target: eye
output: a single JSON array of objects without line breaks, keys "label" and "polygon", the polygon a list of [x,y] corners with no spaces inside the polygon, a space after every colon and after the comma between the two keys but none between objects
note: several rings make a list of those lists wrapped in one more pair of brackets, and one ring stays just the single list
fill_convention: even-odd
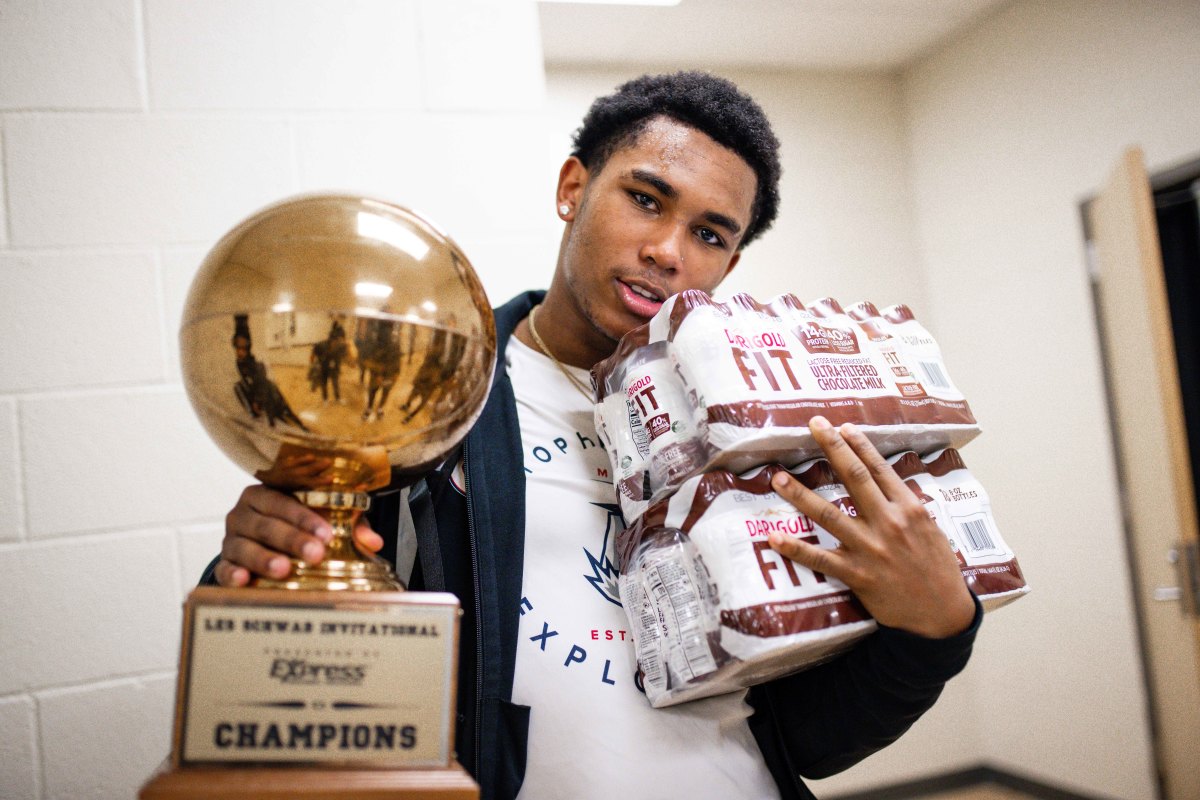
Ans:
[{"label": "eye", "polygon": [[700,227],[697,232],[698,237],[706,244],[715,247],[724,247],[725,243],[722,237],[710,228],[706,227]]},{"label": "eye", "polygon": [[656,200],[646,193],[634,190],[630,190],[629,195],[635,204],[647,210],[657,210],[658,205]]}]

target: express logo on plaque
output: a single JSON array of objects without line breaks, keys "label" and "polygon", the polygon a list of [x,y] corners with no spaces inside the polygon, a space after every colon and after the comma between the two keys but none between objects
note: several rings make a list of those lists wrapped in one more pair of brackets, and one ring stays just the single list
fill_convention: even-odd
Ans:
[{"label": "express logo on plaque", "polygon": [[292,659],[278,658],[271,664],[270,675],[284,683],[292,683],[311,684],[323,682],[333,684],[359,685],[365,677],[366,664],[331,665],[323,664],[313,664],[303,659]]}]

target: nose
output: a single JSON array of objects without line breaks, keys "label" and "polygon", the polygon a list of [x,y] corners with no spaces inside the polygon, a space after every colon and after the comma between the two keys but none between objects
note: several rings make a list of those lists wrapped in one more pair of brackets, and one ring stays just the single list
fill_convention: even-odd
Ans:
[{"label": "nose", "polygon": [[684,238],[686,234],[686,226],[671,224],[657,227],[642,245],[640,255],[643,263],[668,271],[674,271],[682,267]]}]

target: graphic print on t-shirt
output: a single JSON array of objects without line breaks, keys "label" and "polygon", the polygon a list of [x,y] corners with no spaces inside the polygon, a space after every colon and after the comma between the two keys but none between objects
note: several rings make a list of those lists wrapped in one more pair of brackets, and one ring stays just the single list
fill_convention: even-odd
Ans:
[{"label": "graphic print on t-shirt", "polygon": [[615,553],[615,542],[624,525],[619,506],[614,503],[592,503],[608,512],[608,517],[603,542],[599,550],[599,556],[595,555],[584,546],[584,551],[591,566],[592,573],[584,576],[595,589],[609,602],[621,607],[618,591],[619,571],[612,557]]},{"label": "graphic print on t-shirt", "polygon": [[749,712],[741,692],[694,702],[686,708],[652,709],[638,683],[630,628],[617,592],[616,539],[624,527],[612,486],[608,456],[594,429],[592,404],[572,386],[553,362],[515,339],[509,342],[505,356],[517,403],[525,478],[525,546],[512,703],[531,707],[525,778],[519,800],[567,797],[594,800],[643,796],[669,784],[672,796],[766,799],[778,795],[745,722]]},{"label": "graphic print on t-shirt", "polygon": [[[615,545],[623,524],[618,506],[610,500],[611,484],[584,477],[588,472],[577,462],[565,473],[566,461],[561,459],[557,469],[553,464],[534,471],[544,473],[527,479],[527,517],[539,516],[549,522],[527,531],[518,659],[519,665],[533,664],[543,686],[548,672],[556,674],[576,691],[631,683],[633,674],[627,621],[619,600]],[[576,483],[575,491],[563,491],[566,482]]]}]

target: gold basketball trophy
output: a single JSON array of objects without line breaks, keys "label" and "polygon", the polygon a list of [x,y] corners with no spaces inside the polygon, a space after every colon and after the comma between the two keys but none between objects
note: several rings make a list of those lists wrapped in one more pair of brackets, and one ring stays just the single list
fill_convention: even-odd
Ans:
[{"label": "gold basketball trophy", "polygon": [[291,199],[266,208],[231,230],[210,252],[191,286],[180,332],[182,374],[190,400],[206,430],[229,457],[268,486],[292,494],[328,519],[334,534],[323,562],[314,566],[295,559],[287,579],[259,579],[248,589],[202,587],[191,592],[185,607],[172,756],[141,790],[140,798],[478,798],[478,788],[453,757],[459,603],[450,593],[406,592],[387,561],[358,550],[351,533],[369,503],[368,492],[388,485],[394,472],[415,475],[439,463],[461,440],[482,411],[494,373],[495,328],[487,298],[466,257],[446,235],[411,211],[385,202],[352,196],[316,195]]}]

